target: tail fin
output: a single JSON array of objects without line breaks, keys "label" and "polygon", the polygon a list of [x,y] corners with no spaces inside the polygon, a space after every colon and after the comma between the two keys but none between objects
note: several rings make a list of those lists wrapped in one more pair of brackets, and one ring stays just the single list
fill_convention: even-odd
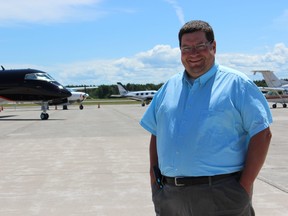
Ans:
[{"label": "tail fin", "polygon": [[123,86],[121,82],[117,82],[117,86],[120,94],[122,96],[127,94],[128,92],[124,86]]},{"label": "tail fin", "polygon": [[280,80],[273,72],[274,71],[264,70],[255,70],[254,72],[253,70],[254,74],[258,72],[262,74],[266,83],[268,87],[279,87],[283,85],[284,83],[285,85],[285,81]]}]

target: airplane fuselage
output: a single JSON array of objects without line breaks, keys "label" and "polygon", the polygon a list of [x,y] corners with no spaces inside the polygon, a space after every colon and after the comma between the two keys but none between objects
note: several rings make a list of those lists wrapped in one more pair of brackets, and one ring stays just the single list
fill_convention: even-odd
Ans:
[{"label": "airplane fuselage", "polygon": [[280,103],[285,104],[283,103],[288,103],[288,93],[285,91],[277,93],[279,94],[274,93],[276,92],[268,91],[269,92],[265,94],[265,98],[266,98],[268,102]]},{"label": "airplane fuselage", "polygon": [[53,79],[46,73],[42,71],[31,69],[18,69],[14,70],[4,70],[0,71],[0,97],[2,101],[31,101],[35,102],[40,101],[49,101],[54,99],[58,99],[70,97],[71,93],[60,84]]},{"label": "airplane fuselage", "polygon": [[137,91],[129,91],[125,88],[121,82],[117,82],[117,85],[120,95],[112,95],[109,97],[115,97],[119,98],[120,97],[124,97],[139,101],[143,102],[142,103],[142,106],[145,106],[146,103],[147,105],[150,103],[154,96],[157,92],[156,90]]},{"label": "airplane fuselage", "polygon": [[149,91],[141,91],[129,92],[125,95],[122,96],[124,97],[128,97],[140,100],[152,100],[157,91],[153,90]]}]

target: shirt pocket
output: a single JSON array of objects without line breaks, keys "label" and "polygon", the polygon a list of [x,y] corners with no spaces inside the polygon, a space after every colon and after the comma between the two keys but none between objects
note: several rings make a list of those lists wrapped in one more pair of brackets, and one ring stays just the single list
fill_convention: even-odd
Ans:
[{"label": "shirt pocket", "polygon": [[235,119],[234,119],[232,114],[228,111],[214,111],[206,110],[201,112],[199,120],[199,124],[198,131],[200,142],[198,143],[205,143],[206,146],[222,143],[229,143],[233,142],[233,139],[235,139]]}]

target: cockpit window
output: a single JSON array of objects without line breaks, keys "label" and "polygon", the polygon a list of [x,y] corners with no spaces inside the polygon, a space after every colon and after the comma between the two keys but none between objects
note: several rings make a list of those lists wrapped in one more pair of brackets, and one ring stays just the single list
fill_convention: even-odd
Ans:
[{"label": "cockpit window", "polygon": [[54,81],[54,80],[49,74],[45,73],[29,73],[31,74],[26,74],[25,76],[25,80],[35,80],[50,81]]}]

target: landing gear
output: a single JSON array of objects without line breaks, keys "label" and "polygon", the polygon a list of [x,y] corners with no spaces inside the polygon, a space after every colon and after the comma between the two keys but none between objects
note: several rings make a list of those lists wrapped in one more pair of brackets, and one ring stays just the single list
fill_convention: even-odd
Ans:
[{"label": "landing gear", "polygon": [[[277,104],[276,103],[272,105],[272,108],[277,108]],[[287,104],[285,103],[282,104],[283,108],[287,108]]]},{"label": "landing gear", "polygon": [[[68,105],[63,105],[63,110],[68,110]],[[84,108],[84,107],[81,103],[79,106],[80,111],[81,110],[85,109]]]},{"label": "landing gear", "polygon": [[41,107],[42,111],[43,111],[40,115],[41,120],[48,120],[49,116],[50,115],[46,112],[48,108],[48,102],[42,102],[42,106]]},{"label": "landing gear", "polygon": [[42,112],[40,115],[41,120],[48,120],[49,116],[49,114],[47,113]]},{"label": "landing gear", "polygon": [[142,100],[142,105],[144,108],[145,105],[149,105],[151,101],[147,99],[143,101]]}]

